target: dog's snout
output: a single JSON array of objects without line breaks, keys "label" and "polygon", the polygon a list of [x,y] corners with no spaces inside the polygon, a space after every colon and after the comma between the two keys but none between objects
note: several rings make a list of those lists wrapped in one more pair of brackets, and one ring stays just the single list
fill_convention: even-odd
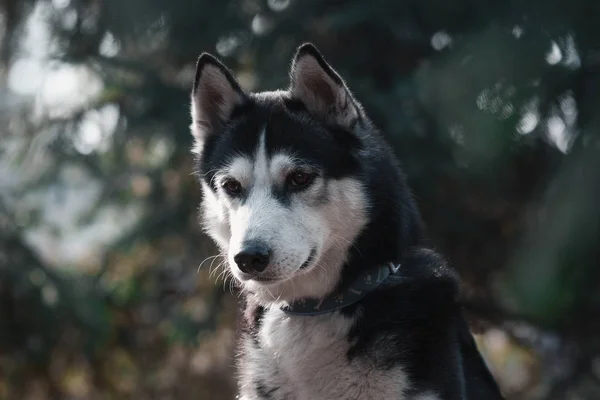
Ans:
[{"label": "dog's snout", "polygon": [[242,272],[247,273],[253,273],[262,272],[268,266],[270,258],[270,251],[268,247],[259,243],[252,243],[243,247],[241,251],[234,256],[234,261]]}]

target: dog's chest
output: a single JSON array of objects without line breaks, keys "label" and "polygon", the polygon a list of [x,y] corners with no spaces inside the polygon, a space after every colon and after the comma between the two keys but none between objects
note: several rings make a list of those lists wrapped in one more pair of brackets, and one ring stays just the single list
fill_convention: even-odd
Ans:
[{"label": "dog's chest", "polygon": [[402,399],[402,393],[407,387],[406,377],[400,367],[380,369],[367,357],[349,359],[347,353],[351,345],[348,341],[348,334],[355,321],[337,313],[320,316],[290,316],[278,310],[270,310],[265,313],[256,340],[247,340],[246,358],[242,366],[242,393],[249,399],[257,398],[303,400],[308,399],[360,399],[373,398]]}]

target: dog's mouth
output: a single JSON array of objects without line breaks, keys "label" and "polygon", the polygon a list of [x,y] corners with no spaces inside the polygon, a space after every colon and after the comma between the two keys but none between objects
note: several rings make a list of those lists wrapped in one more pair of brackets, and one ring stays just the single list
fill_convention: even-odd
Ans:
[{"label": "dog's mouth", "polygon": [[252,280],[259,282],[267,283],[276,282],[280,280],[280,279],[268,277],[254,276],[251,277],[247,279]]},{"label": "dog's mouth", "polygon": [[[241,273],[240,277],[242,281],[253,281],[267,284],[272,283],[276,283],[287,279],[290,277],[279,277],[275,276],[251,274],[245,273]],[[314,247],[310,252],[308,257],[302,264],[298,270],[298,271],[303,271],[309,268],[314,261],[316,256],[316,250]]]},{"label": "dog's mouth", "polygon": [[239,275],[239,279],[242,281],[254,281],[264,283],[270,283],[280,281],[281,279],[276,277],[270,276],[264,276],[253,274],[245,273],[241,272]]},{"label": "dog's mouth", "polygon": [[313,248],[310,253],[308,257],[305,262],[301,265],[300,270],[307,269],[314,260],[316,254],[316,250],[317,249]]}]

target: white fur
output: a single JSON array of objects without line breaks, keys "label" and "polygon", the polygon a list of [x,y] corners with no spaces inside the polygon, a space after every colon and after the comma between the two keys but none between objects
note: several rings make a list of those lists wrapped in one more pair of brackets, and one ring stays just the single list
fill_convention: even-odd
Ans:
[{"label": "white fur", "polygon": [[[302,297],[323,297],[335,287],[349,247],[366,223],[368,207],[364,190],[359,181],[351,178],[339,179],[324,179],[319,176],[307,190],[295,194],[289,207],[284,206],[272,194],[273,185],[283,185],[287,175],[299,162],[283,151],[270,158],[266,155],[264,130],[252,161],[242,156],[234,158],[225,169],[216,173],[215,178],[218,189],[216,194],[204,183],[204,218],[208,233],[213,237],[227,257],[232,272],[246,291],[264,305],[286,302]],[[233,260],[245,242],[251,240],[261,240],[271,247],[272,255],[271,263],[260,276],[277,280],[274,284],[245,279]],[[227,179],[236,179],[249,193],[244,203],[227,195],[221,187]],[[307,268],[300,270],[301,265],[308,259],[312,249],[316,249],[316,257]]]},{"label": "white fur", "polygon": [[244,399],[256,399],[260,398],[256,392],[256,383],[261,382],[272,388],[278,388],[273,393],[273,398],[291,400],[384,399],[405,400],[404,393],[409,386],[407,377],[400,366],[388,369],[377,369],[368,357],[362,358],[358,357],[348,363],[347,354],[350,344],[347,340],[347,335],[354,321],[339,314],[310,317],[289,316],[278,309],[272,309],[265,314],[258,337],[259,347],[248,338],[244,346],[246,350],[243,369],[241,373],[241,392]]},{"label": "white fur", "polygon": [[209,186],[203,181],[202,186],[203,198],[202,213],[204,229],[215,241],[222,252],[226,252],[230,237],[229,218],[226,205],[220,200],[218,194],[213,193]]}]

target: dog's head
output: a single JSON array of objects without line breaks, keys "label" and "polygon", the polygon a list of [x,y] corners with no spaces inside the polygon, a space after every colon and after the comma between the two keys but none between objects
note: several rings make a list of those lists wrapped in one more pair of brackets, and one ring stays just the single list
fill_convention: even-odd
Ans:
[{"label": "dog's head", "polygon": [[198,161],[197,170],[203,190],[203,221],[208,234],[215,240],[226,257],[231,271],[243,288],[266,302],[280,299],[286,301],[305,296],[321,297],[336,286],[350,247],[366,224],[369,205],[365,187],[360,178],[362,172],[358,158],[362,144],[358,132],[369,123],[343,81],[311,44],[299,48],[292,62],[289,90],[260,93],[247,93],[243,91],[230,71],[215,58],[207,54],[200,55],[192,95],[192,129]]}]

